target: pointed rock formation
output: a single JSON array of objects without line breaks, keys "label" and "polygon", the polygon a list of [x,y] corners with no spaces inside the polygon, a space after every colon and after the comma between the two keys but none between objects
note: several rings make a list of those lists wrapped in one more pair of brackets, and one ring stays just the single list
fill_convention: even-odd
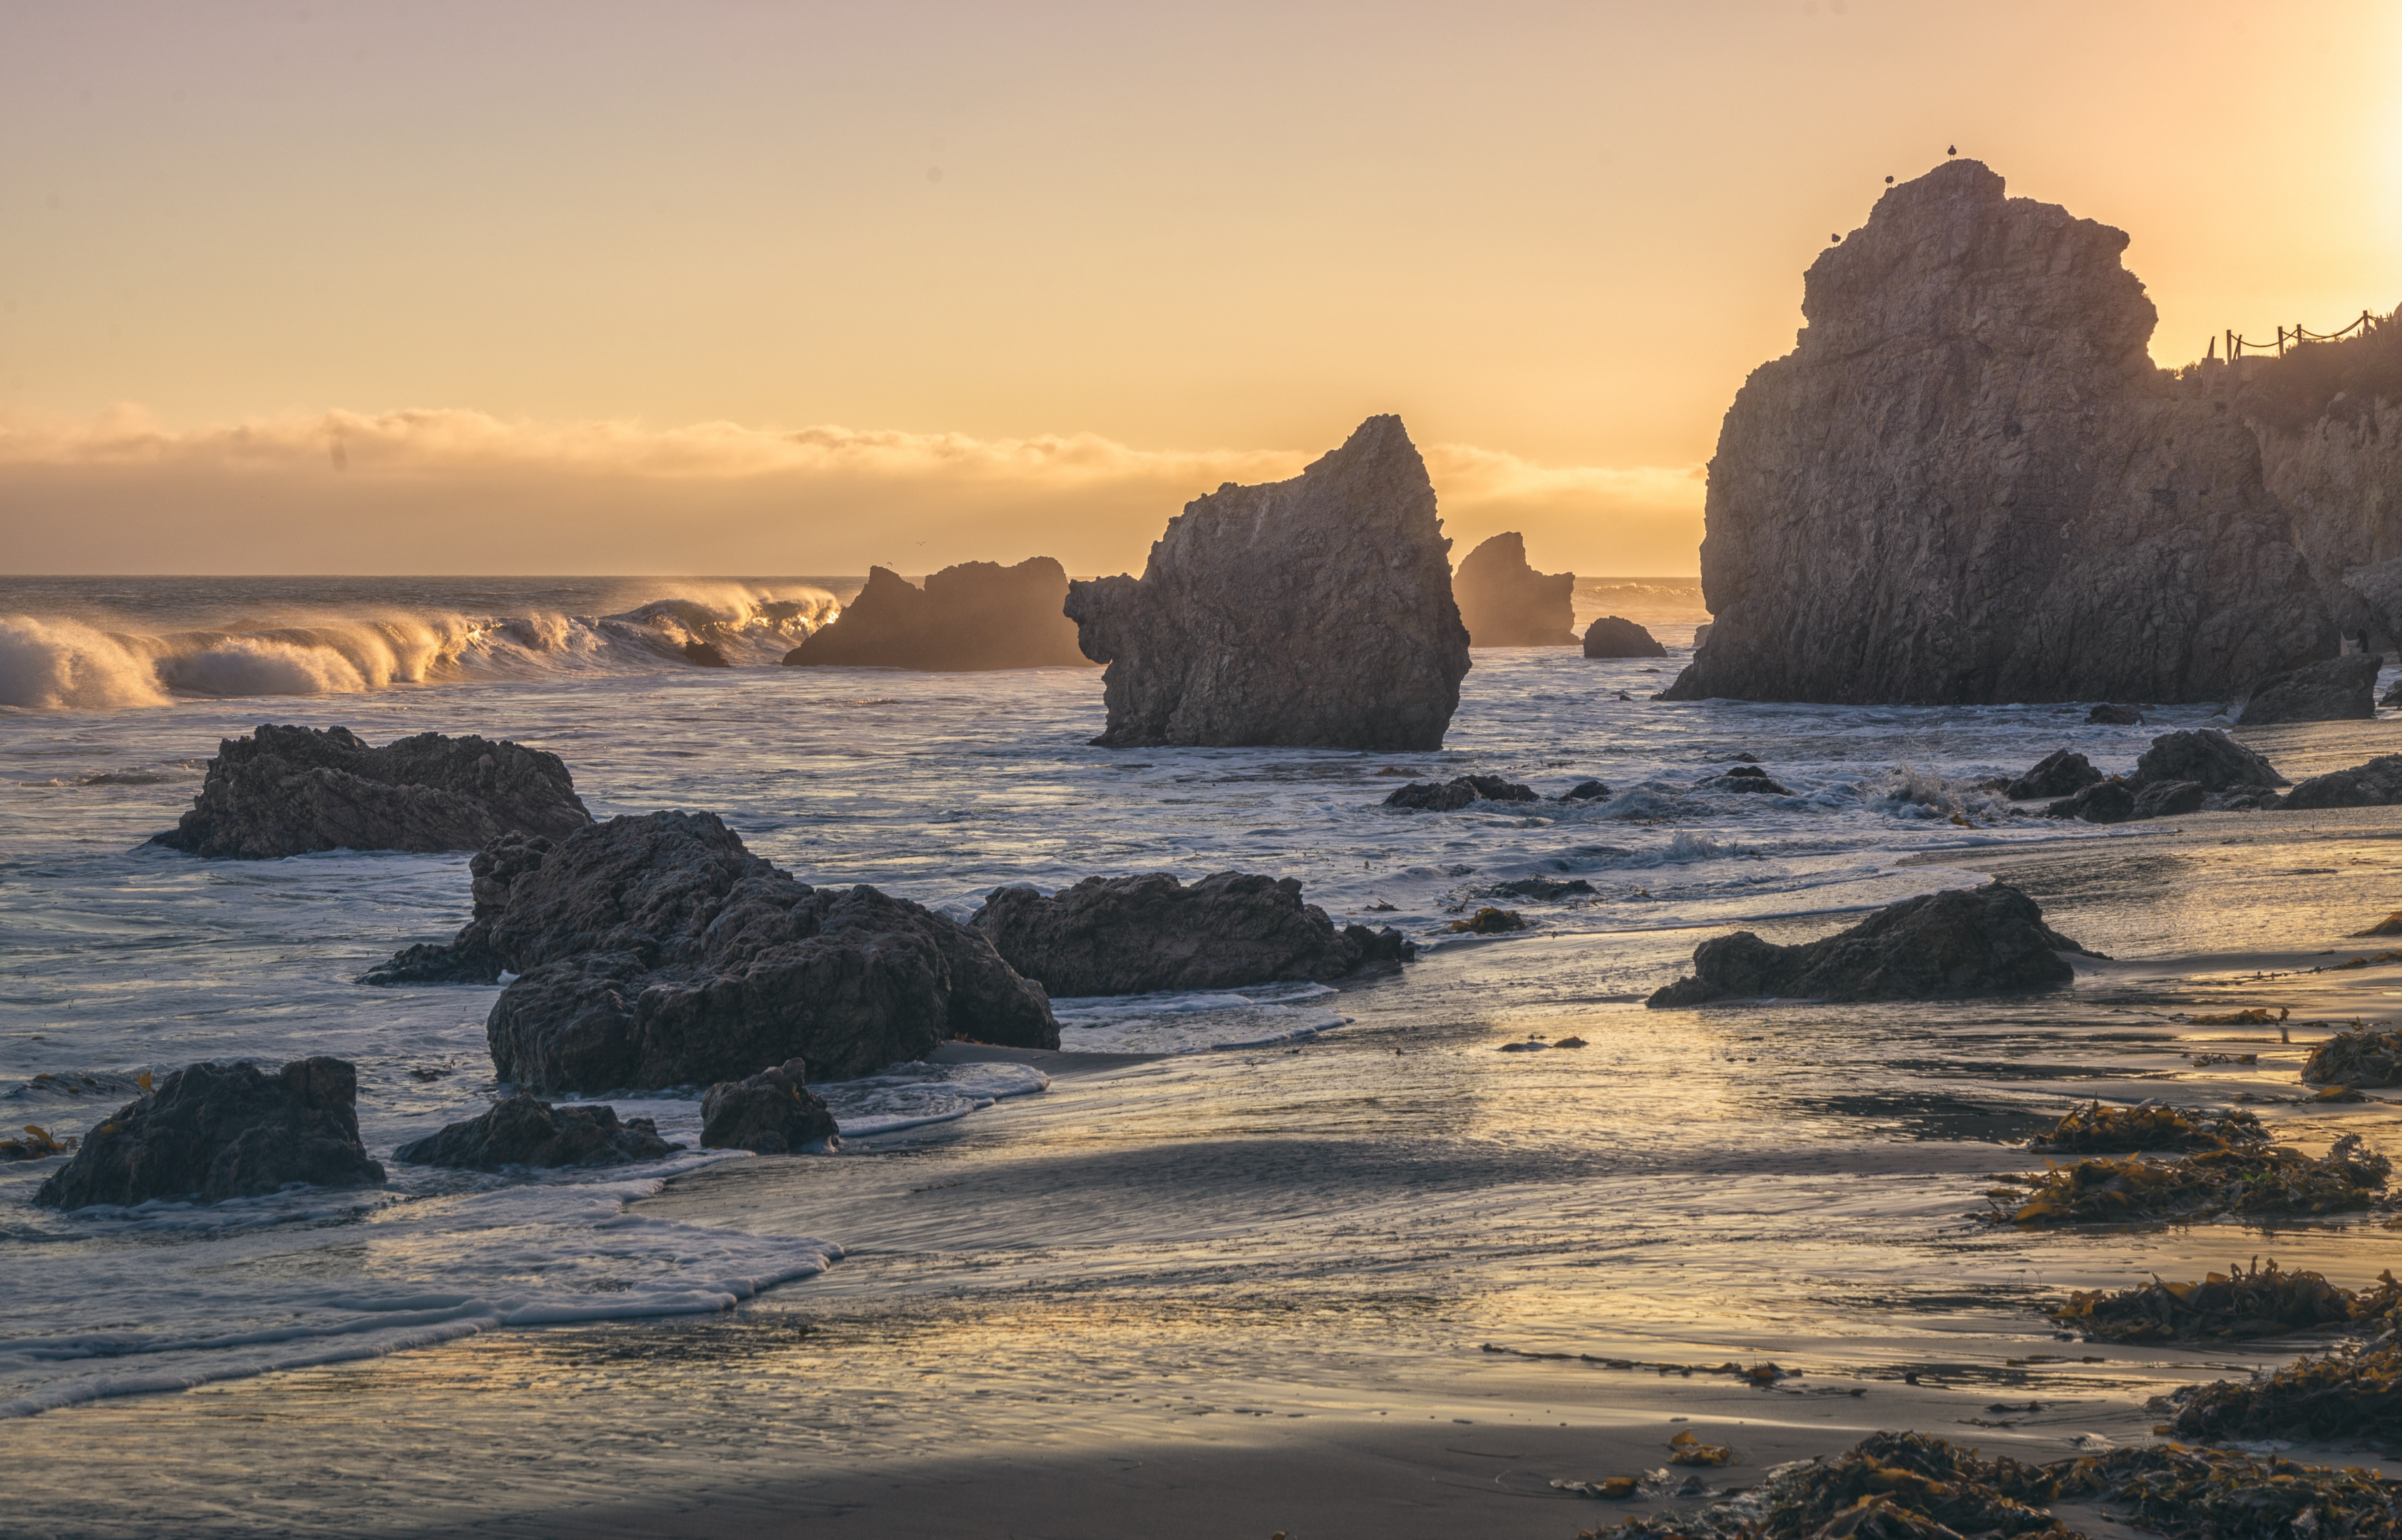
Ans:
[{"label": "pointed rock formation", "polygon": [[1461,561],[1453,580],[1454,593],[1472,647],[1531,646],[1575,646],[1579,641],[1573,630],[1573,573],[1547,574],[1535,571],[1527,561],[1522,534],[1505,531],[1480,543]]},{"label": "pointed rock formation", "polygon": [[1439,749],[1469,667],[1468,636],[1453,598],[1448,555],[1426,467],[1397,416],[1375,416],[1295,479],[1250,488],[1227,483],[1169,521],[1140,580],[1124,575],[1071,584],[1065,607],[1086,657],[1104,664],[1108,730],[1093,742],[1103,747],[1268,745],[1404,750]]},{"label": "pointed rock formation", "polygon": [[1804,326],[1794,351],[1754,371],[1727,415],[1710,471],[1702,565],[1714,631],[1666,698],[1957,703],[2093,699],[2225,700],[2263,676],[2336,653],[2336,632],[2279,504],[2263,483],[2259,447],[2241,419],[2175,388],[2146,353],[2156,310],[2119,259],[2126,234],[2031,199],[2005,198],[2003,180],[1979,162],[1958,159],[1883,195],[1866,226],[1819,256],[1805,275]]},{"label": "pointed rock formation", "polygon": [[1088,665],[1077,645],[1076,628],[1061,612],[1069,581],[1058,560],[1038,556],[1007,568],[992,562],[964,562],[930,574],[921,589],[885,568],[872,568],[867,584],[833,623],[812,634],[781,659],[785,666],[881,666],[932,671],[959,671]]}]

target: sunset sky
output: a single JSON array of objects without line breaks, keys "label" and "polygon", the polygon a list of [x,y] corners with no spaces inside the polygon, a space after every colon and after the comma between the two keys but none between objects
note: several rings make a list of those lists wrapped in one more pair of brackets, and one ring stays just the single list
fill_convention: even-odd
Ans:
[{"label": "sunset sky", "polygon": [[2402,297],[2402,8],[2389,4],[1930,4],[1924,0],[1779,0],[1760,4],[7,4],[0,17],[0,571],[835,572],[1056,554],[1075,572],[1137,569],[1167,516],[1220,481],[1289,475],[1372,412],[1399,411],[1430,461],[1455,548],[1515,527],[1539,567],[1626,574],[1696,571],[1703,464],[1745,374],[1791,347],[1805,266],[1865,216],[1886,178],[1920,175],[1955,144],[2030,195],[2119,227],[2162,316],[2154,359],[2181,364],[2223,328],[2328,327]]}]

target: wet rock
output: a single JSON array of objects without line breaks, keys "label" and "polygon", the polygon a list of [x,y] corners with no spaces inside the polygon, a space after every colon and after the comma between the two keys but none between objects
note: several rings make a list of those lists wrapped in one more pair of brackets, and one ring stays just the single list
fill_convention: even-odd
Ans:
[{"label": "wet rock", "polygon": [[786,667],[877,666],[934,671],[965,671],[1046,667],[1090,667],[1077,644],[1076,627],[1061,611],[1070,586],[1063,566],[1055,558],[1038,556],[1008,567],[991,562],[959,563],[927,576],[922,590],[884,567],[871,568],[867,584],[832,624],[811,634],[781,660]]},{"label": "wet rock", "polygon": [[2072,797],[2053,802],[2045,808],[2045,817],[2064,818],[2076,818],[2093,823],[2114,823],[2131,820],[2138,816],[2136,790],[2125,780],[2114,777],[2088,787]]},{"label": "wet rock", "polygon": [[35,1203],[69,1210],[97,1203],[133,1205],[153,1199],[196,1196],[205,1203],[269,1194],[295,1182],[339,1189],[381,1184],[386,1175],[361,1144],[355,1110],[356,1076],[352,1064],[327,1056],[291,1062],[271,1075],[248,1063],[199,1063],[168,1075],[162,1083],[85,1134],[76,1157],[41,1185]]},{"label": "wet rock", "polygon": [[396,1148],[393,1157],[403,1163],[488,1170],[510,1166],[546,1168],[614,1165],[660,1158],[684,1147],[661,1139],[652,1120],[635,1117],[620,1123],[613,1107],[584,1105],[552,1106],[525,1093],[504,1099],[476,1118],[449,1124],[438,1133]]},{"label": "wet rock", "polygon": [[[498,849],[478,891],[478,916],[459,933],[462,969],[494,963],[516,975],[491,1007],[486,1029],[499,1078],[529,1090],[599,1091],[710,1083],[801,1056],[836,1079],[921,1057],[942,1039],[958,1037],[1014,1046],[1056,1048],[1057,1029],[1042,990],[1010,969],[978,931],[870,887],[812,888],[751,853],[714,814],[662,812],[590,826],[541,853],[525,846]],[[444,960],[414,947],[387,968],[422,977]]]},{"label": "wet rock", "polygon": [[1791,795],[1790,791],[1756,765],[1739,765],[1722,776],[1712,778],[1703,784],[1708,789],[1730,792]]},{"label": "wet rock", "polygon": [[2253,787],[2210,792],[2202,799],[2202,807],[2203,811],[2252,811],[2271,809],[2281,806],[2283,800],[2274,790],[2264,787]]},{"label": "wet rock", "polygon": [[470,859],[472,919],[449,943],[421,943],[405,949],[354,981],[370,986],[412,983],[496,983],[507,965],[490,943],[490,928],[504,910],[517,881],[539,868],[545,857],[556,848],[556,842],[545,837],[512,833],[500,837]]},{"label": "wet rock", "polygon": [[1281,745],[1379,749],[1439,749],[1469,667],[1468,636],[1453,598],[1447,551],[1424,463],[1397,417],[1371,417],[1345,444],[1289,481],[1249,488],[1230,484],[1188,504],[1153,546],[1142,579],[1121,576],[1071,584],[1065,608],[1086,657],[1110,665],[1104,682],[1109,728],[1095,743],[1111,748],[1150,745]]},{"label": "wet rock", "polygon": [[1469,776],[1456,778],[1447,783],[1412,783],[1395,791],[1385,799],[1384,805],[1416,810],[1448,811],[1465,807],[1477,801],[1500,802],[1530,802],[1541,800],[1530,787],[1495,777]]},{"label": "wet rock", "polygon": [[1843,1000],[1953,998],[2059,986],[2071,982],[2073,969],[2058,954],[2085,950],[2043,925],[2040,906],[2017,888],[1999,883],[1928,895],[1894,904],[1835,936],[1794,946],[1776,945],[1746,931],[1705,941],[1693,954],[1693,974],[1658,990],[1647,1003],[1653,1007],[1691,1006],[1723,997],[1777,996]]},{"label": "wet rock", "polygon": [[1559,879],[1545,877],[1534,877],[1496,885],[1492,891],[1499,894],[1535,901],[1554,901],[1570,896],[1594,895],[1597,890],[1585,879]]},{"label": "wet rock", "polygon": [[2397,680],[2396,683],[2379,698],[2378,705],[2384,708],[2402,708],[2402,680]]},{"label": "wet rock", "polygon": [[1014,969],[1059,996],[1103,996],[1227,988],[1282,980],[1325,980],[1349,973],[1368,962],[1406,958],[1415,950],[1389,928],[1378,932],[1355,924],[1338,931],[1321,908],[1303,903],[1298,880],[1225,871],[1184,886],[1168,873],[1113,878],[1094,876],[1047,897],[1028,887],[995,889],[969,922]]},{"label": "wet rock", "polygon": [[1519,912],[1488,906],[1480,908],[1469,918],[1452,922],[1448,928],[1454,932],[1486,934],[1507,933],[1531,928],[1530,925]]},{"label": "wet rock", "polygon": [[2214,728],[2162,734],[2140,758],[2128,779],[2137,788],[2162,781],[2190,780],[2199,782],[2208,791],[2220,791],[2242,788],[2284,787],[2290,784],[2262,756]]},{"label": "wet rock", "polygon": [[681,653],[687,662],[697,667],[715,668],[725,668],[732,667],[720,648],[712,642],[702,640],[690,640],[682,645]]},{"label": "wet rock", "polygon": [[2131,725],[2141,724],[2143,718],[2140,711],[2135,706],[2117,704],[2101,704],[2091,708],[2085,719],[2089,724]]},{"label": "wet rock", "polygon": [[452,738],[430,732],[373,749],[346,729],[261,724],[250,737],[222,740],[193,808],[152,843],[208,858],[270,859],[330,849],[430,851],[474,849],[512,832],[559,837],[591,821],[561,761],[554,754],[472,736]]},{"label": "wet rock", "polygon": [[1615,616],[1596,618],[1588,627],[1582,639],[1583,656],[1590,658],[1663,657],[1668,654],[1665,647],[1653,639],[1645,627],[1635,622]]},{"label": "wet rock", "polygon": [[2155,368],[2147,350],[2157,315],[2139,281],[2119,264],[2127,235],[2034,199],[2006,198],[2003,180],[1981,163],[1958,158],[1884,193],[1864,227],[1820,254],[1805,277],[1805,326],[1792,353],[1755,369],[1729,409],[1710,466],[1701,568],[1714,630],[1668,698],[1956,703],[2083,700],[2223,701],[2254,680],[2334,651],[2335,626],[2281,504],[2264,484],[2260,447],[2246,426]]},{"label": "wet rock", "polygon": [[1453,591],[1472,647],[1524,646],[1576,646],[1578,639],[1573,630],[1573,573],[1545,574],[1533,570],[1527,560],[1522,535],[1507,531],[1483,542],[1462,560],[1453,579]]},{"label": "wet rock", "polygon": [[837,1123],[823,1101],[806,1086],[806,1061],[796,1058],[739,1080],[717,1083],[703,1095],[703,1148],[745,1149],[764,1155],[839,1149]]},{"label": "wet rock", "polygon": [[2157,781],[2145,786],[2137,792],[2133,817],[2139,819],[2183,815],[2203,810],[2207,793],[2202,783],[2191,781]]},{"label": "wet rock", "polygon": [[2063,748],[2052,752],[2006,787],[2003,793],[2011,800],[2054,799],[2070,797],[2105,777],[2082,754]]},{"label": "wet rock", "polygon": [[1586,801],[1608,799],[1611,794],[1609,787],[1599,779],[1585,779],[1560,794],[1559,801]]},{"label": "wet rock", "polygon": [[2381,661],[2375,654],[2352,653],[2271,675],[2252,685],[2237,724],[2241,727],[2292,722],[2374,719],[2376,709],[2372,696]]}]

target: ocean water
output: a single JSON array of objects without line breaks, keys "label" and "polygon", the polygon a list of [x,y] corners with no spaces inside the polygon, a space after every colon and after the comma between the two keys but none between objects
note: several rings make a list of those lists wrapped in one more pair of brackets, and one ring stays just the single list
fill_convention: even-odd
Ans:
[{"label": "ocean water", "polygon": [[[1362,1186],[1333,1204],[1391,1286],[1427,1289],[1479,1255],[1540,1282],[1507,1313],[1529,1334],[1560,1333],[1579,1317],[1555,1193],[1538,1183],[1378,1185],[1446,1161],[1595,1182],[1646,1162],[1703,1162],[1663,1181],[1677,1200],[1625,1222],[1623,1247],[1682,1258],[1680,1277],[1615,1306],[1652,1336],[1706,1340],[1758,1235],[1820,1236],[1852,1302],[1791,1306],[1829,1340],[1860,1326],[1858,1299],[1897,1293],[1961,1201],[1889,1169],[1819,1177],[1783,1169],[1796,1123],[1745,1102],[1731,1065],[1820,1057],[1802,1123],[1829,1140],[1872,1143],[1912,1119],[1955,1134],[2078,1092],[2147,1093],[2120,1056],[2064,1071],[1995,1068],[2004,1037],[2048,1064],[2082,1053],[2065,1007],[1953,1020],[1889,1010],[1608,1048],[1627,1093],[1595,1079],[1602,1057],[1492,1050],[1597,1020],[1658,1038],[1638,1005],[1699,939],[1740,924],[1790,935],[1919,892],[1981,882],[1996,860],[2068,843],[2139,864],[2168,846],[2165,826],[2067,827],[2017,815],[1981,783],[2065,745],[2123,770],[2159,731],[2221,721],[2208,707],[2170,708],[2141,727],[2091,726],[2070,707],[1899,708],[1652,702],[1690,653],[1698,589],[1660,579],[1581,582],[1580,618],[1613,612],[1651,625],[1669,658],[1589,662],[1567,648],[1478,651],[1446,749],[1407,756],[1282,749],[1102,749],[1099,671],[1060,668],[968,676],[772,667],[858,580],[108,580],[0,582],[0,1121],[76,1136],[132,1095],[136,1079],[198,1060],[335,1053],[359,1065],[363,1134],[393,1176],[386,1189],[56,1215],[29,1202],[56,1160],[0,1166],[0,1414],[23,1414],[574,1324],[785,1308],[891,1284],[845,1258],[864,1213],[946,1137],[1003,1139],[1026,1161],[1156,1147],[1164,1163],[1112,1177],[1140,1212],[1078,1219],[1125,1259],[1246,1231],[1239,1203],[1166,1158],[1177,1139],[1269,1127]],[[1129,1071],[1073,1093],[1024,1064],[909,1065],[824,1090],[847,1135],[844,1154],[803,1163],[697,1151],[601,1173],[494,1177],[392,1165],[392,1148],[490,1105],[486,988],[362,989],[354,975],[403,945],[446,938],[467,915],[466,857],[334,852],[270,862],[205,861],[142,844],[186,806],[217,741],[268,721],[348,726],[372,741],[429,730],[510,737],[560,753],[597,817],[676,806],[717,811],[758,851],[811,883],[869,882],[963,918],[993,887],[1164,869],[1190,878],[1230,867],[1297,877],[1336,920],[1399,926],[1428,960],[1372,983],[1058,1002],[1064,1048],[1125,1057]],[[1395,785],[1473,771],[1524,780],[1547,797],[1597,777],[1608,796],[1411,814],[1382,805]],[[2105,939],[2163,956],[2243,949],[2245,914],[2160,917],[2154,906]],[[611,1102],[697,1148],[697,1100],[651,1093]],[[2384,722],[2272,755],[2302,773],[2360,759]],[[1613,1147],[1585,1149],[1539,1108],[1611,1098]],[[1939,1060],[1976,1078],[1971,1113],[1926,1112]],[[1787,793],[1734,795],[1709,784],[1740,753],[1759,760]],[[1450,927],[1489,903],[1521,910],[1533,930],[1490,942]],[[1583,882],[1592,890],[1535,901],[1501,890],[1528,877]],[[1005,1221],[955,1211],[938,1250]],[[1871,1064],[1916,1079],[1909,1095],[1866,1088]],[[1385,1091],[1435,1116],[1388,1126]],[[705,640],[737,667],[696,667],[683,649]],[[1696,1108],[1715,1107],[1706,1160],[1692,1154]],[[2147,1053],[2178,1030],[2147,1006]],[[1499,1134],[1462,1109],[1514,1107]],[[1372,1038],[1397,1061],[1360,1078]]]}]

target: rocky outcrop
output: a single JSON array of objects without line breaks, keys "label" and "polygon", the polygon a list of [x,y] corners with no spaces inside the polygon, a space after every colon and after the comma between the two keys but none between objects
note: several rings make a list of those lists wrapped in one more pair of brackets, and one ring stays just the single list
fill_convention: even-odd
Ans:
[{"label": "rocky outcrop", "polygon": [[1527,561],[1522,534],[1505,531],[1480,543],[1461,562],[1453,578],[1453,590],[1471,647],[1578,645],[1573,625],[1573,573],[1546,574],[1536,571]]},{"label": "rocky outcrop", "polygon": [[2388,316],[2344,340],[2304,344],[2278,355],[2202,364],[2187,371],[2192,389],[2239,414],[2258,438],[2268,487],[2289,510],[2296,542],[2309,562],[2343,632],[2367,631],[2391,643],[2402,639],[2402,331]]},{"label": "rocky outcrop", "polygon": [[1070,584],[1066,608],[1086,657],[1108,665],[1104,691],[1109,723],[1097,745],[1275,745],[1379,749],[1439,749],[1469,667],[1468,636],[1453,598],[1447,553],[1426,466],[1397,417],[1372,417],[1342,446],[1289,481],[1248,488],[1231,483],[1188,504],[1153,546],[1144,574]]},{"label": "rocky outcrop", "polygon": [[266,1195],[295,1182],[339,1189],[381,1184],[386,1175],[361,1144],[355,1110],[356,1077],[353,1066],[337,1058],[316,1057],[287,1064],[271,1075],[248,1063],[199,1063],[179,1070],[87,1134],[74,1158],[41,1186],[35,1203],[69,1210],[100,1203],[132,1205],[155,1199],[198,1198],[204,1202]]},{"label": "rocky outcrop", "polygon": [[2381,667],[2378,655],[2351,653],[2269,676],[2250,687],[2237,725],[2241,727],[2322,721],[2375,719],[2374,686]]},{"label": "rocky outcrop", "polygon": [[[1447,783],[1412,782],[1391,792],[1384,801],[1383,805],[1411,810],[1449,811],[1465,807],[1477,801],[1502,802],[1533,802],[1540,799],[1530,787],[1500,777],[1472,775],[1455,778]],[[1607,789],[1587,795],[1608,795]]]},{"label": "rocky outcrop", "polygon": [[745,1079],[715,1084],[703,1095],[703,1148],[745,1149],[761,1154],[830,1152],[840,1148],[836,1121],[823,1101],[806,1087],[806,1060],[795,1058]]},{"label": "rocky outcrop", "polygon": [[1708,777],[1696,784],[1701,789],[1739,793],[1791,795],[1788,789],[1770,777],[1766,771],[1755,765],[1738,765],[1721,775]]},{"label": "rocky outcrop", "polygon": [[2068,798],[2105,777],[2082,754],[2062,748],[2043,759],[2007,786],[2004,795],[2013,800]]},{"label": "rocky outcrop", "polygon": [[2098,781],[2046,807],[2046,816],[2110,823],[2205,811],[2255,810],[2281,804],[2276,788],[2289,784],[2263,757],[2214,728],[2166,734],[2156,738],[2128,777]]},{"label": "rocky outcrop", "polygon": [[661,1158],[684,1147],[661,1139],[652,1120],[635,1117],[620,1123],[612,1107],[585,1105],[554,1106],[522,1093],[506,1098],[477,1118],[448,1124],[439,1133],[397,1148],[393,1158],[404,1163],[487,1170],[514,1166],[543,1168],[606,1166]]},{"label": "rocky outcrop", "polygon": [[2336,652],[2336,629],[2262,475],[2259,447],[2241,419],[2184,391],[2148,360],[2155,309],[2119,260],[2128,237],[2052,205],[2005,197],[2002,180],[1979,162],[1958,159],[1884,194],[1865,226],[1822,254],[1805,275],[1804,326],[1795,351],[1755,371],[1728,412],[1710,469],[1701,568],[1714,631],[1666,698],[1961,703],[2093,699],[2223,701],[2256,679]]},{"label": "rocky outcrop", "polygon": [[1042,990],[1014,972],[979,932],[870,887],[812,888],[753,855],[714,814],[660,812],[587,827],[543,852],[528,842],[496,846],[477,877],[477,914],[449,949],[410,948],[377,973],[389,982],[514,972],[488,1016],[487,1034],[499,1079],[527,1090],[595,1091],[711,1083],[799,1056],[840,1079],[920,1057],[946,1037],[1020,1046],[1057,1047],[1057,1029]]},{"label": "rocky outcrop", "polygon": [[2138,788],[2157,782],[2195,781],[2211,792],[2247,788],[2276,788],[2290,785],[2263,756],[2229,737],[2225,733],[2208,728],[2170,733],[2155,738],[2128,778]]},{"label": "rocky outcrop", "polygon": [[2402,802],[2402,754],[2379,756],[2360,765],[2305,779],[2285,799],[2284,806],[2290,810],[2303,810],[2392,805]]},{"label": "rocky outcrop", "polygon": [[1953,998],[2058,986],[2071,982],[2074,970],[2058,954],[2086,950],[2043,925],[2040,906],[2017,888],[1996,882],[1979,888],[1947,891],[1901,901],[1831,937],[1790,947],[1771,943],[1747,931],[1706,941],[1693,953],[1693,974],[1656,991],[1646,1003],[1654,1008],[1696,1005],[1722,997],[1779,996],[1844,1001]]},{"label": "rocky outcrop", "polygon": [[1046,898],[1028,886],[996,888],[970,922],[1012,967],[1056,996],[1116,996],[1172,990],[1209,990],[1286,980],[1327,980],[1371,962],[1405,960],[1415,948],[1389,928],[1375,932],[1356,924],[1338,931],[1321,908],[1303,903],[1298,880],[1224,871],[1185,887],[1167,873],[1118,878],[1091,877]]},{"label": "rocky outcrop", "polygon": [[1647,628],[1632,621],[1614,616],[1597,618],[1589,626],[1582,639],[1583,656],[1590,658],[1665,657],[1667,649],[1650,636]]},{"label": "rocky outcrop", "polygon": [[2093,706],[2089,711],[2086,720],[2089,724],[2118,725],[2137,725],[2143,722],[2141,711],[2134,706],[2105,703]]},{"label": "rocky outcrop", "polygon": [[988,561],[957,564],[927,576],[922,590],[884,567],[872,567],[866,585],[832,624],[812,633],[781,659],[786,667],[876,666],[933,671],[963,671],[1090,665],[1078,647],[1076,627],[1061,612],[1070,584],[1062,565],[1053,557],[1036,557],[1008,567]]},{"label": "rocky outcrop", "polygon": [[373,749],[346,729],[261,724],[251,737],[222,740],[193,808],[150,842],[205,857],[258,859],[331,849],[430,851],[475,849],[511,831],[558,837],[592,821],[559,756],[507,742],[427,733]]}]

